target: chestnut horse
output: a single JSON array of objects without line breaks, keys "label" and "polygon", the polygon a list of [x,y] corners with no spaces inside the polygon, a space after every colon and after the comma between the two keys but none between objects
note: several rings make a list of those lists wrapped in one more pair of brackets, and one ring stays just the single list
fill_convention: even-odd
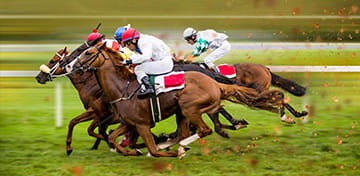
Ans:
[{"label": "chestnut horse", "polygon": [[[305,94],[306,88],[301,86],[294,82],[281,77],[273,73],[266,67],[260,64],[246,63],[242,63],[238,64],[234,64],[235,69],[236,73],[236,77],[231,79],[234,83],[239,85],[248,87],[256,89],[260,93],[264,91],[268,90],[271,85],[279,87],[296,96],[302,96]],[[285,107],[292,114],[296,117],[302,117],[308,114],[306,111],[299,112],[294,109],[288,102],[283,102],[279,110],[281,121],[291,124],[296,122],[291,118],[286,116],[285,113]],[[198,63],[178,62],[175,67],[178,70],[203,70],[207,68],[205,64]],[[216,80],[220,81],[224,79],[223,77],[219,77],[218,74],[209,70],[208,72],[213,72],[206,75],[212,75]],[[230,82],[225,79],[224,81]]]},{"label": "chestnut horse", "polygon": [[[110,147],[115,146],[116,149],[124,155],[139,155],[136,151],[128,151],[115,142],[116,137],[123,134],[133,128],[143,139],[150,153],[154,156],[170,156],[174,157],[183,154],[184,150],[183,146],[199,138],[209,135],[212,131],[204,122],[201,117],[201,113],[206,113],[211,116],[221,107],[220,103],[222,99],[245,105],[252,107],[277,111],[277,107],[283,102],[283,94],[277,90],[265,91],[260,94],[255,90],[250,88],[219,83],[204,74],[197,72],[185,72],[185,87],[182,89],[160,94],[158,97],[161,105],[161,113],[164,120],[174,114],[177,114],[178,132],[178,140],[185,139],[180,141],[179,151],[173,151],[161,152],[157,150],[150,128],[155,126],[151,116],[149,99],[137,99],[136,96],[127,96],[133,94],[139,87],[136,77],[127,67],[121,64],[122,58],[120,54],[106,47],[104,43],[100,43],[90,48],[78,57],[73,67],[74,72],[88,68],[92,70],[96,68],[96,74],[100,85],[105,93],[110,99],[115,114],[121,121],[120,126],[109,135],[109,143]],[[197,134],[188,138],[189,134],[189,122],[195,125],[198,130]]]}]

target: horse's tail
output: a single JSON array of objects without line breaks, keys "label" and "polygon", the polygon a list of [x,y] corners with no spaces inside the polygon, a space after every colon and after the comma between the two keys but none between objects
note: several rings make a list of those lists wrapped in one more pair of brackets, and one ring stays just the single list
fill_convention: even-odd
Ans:
[{"label": "horse's tail", "polygon": [[221,98],[235,103],[242,104],[246,105],[252,108],[257,108],[277,113],[279,112],[279,107],[278,109],[279,104],[283,101],[284,95],[283,93],[277,90],[266,90],[261,93],[259,93],[254,89],[246,87],[234,85],[223,84],[219,83],[222,96]]},{"label": "horse's tail", "polygon": [[274,86],[280,87],[281,88],[296,96],[301,96],[305,95],[306,91],[306,88],[298,84],[293,81],[283,78],[278,75],[274,74],[275,73],[270,72],[272,77],[271,84]]}]

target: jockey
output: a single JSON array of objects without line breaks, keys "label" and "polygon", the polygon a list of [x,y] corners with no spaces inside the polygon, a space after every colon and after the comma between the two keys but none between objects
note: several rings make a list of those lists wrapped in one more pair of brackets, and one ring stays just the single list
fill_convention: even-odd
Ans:
[{"label": "jockey", "polygon": [[92,33],[88,35],[87,40],[87,41],[96,39],[102,36],[104,37],[99,41],[100,42],[106,42],[107,47],[111,48],[117,51],[118,51],[122,48],[119,43],[115,40],[105,39],[105,36],[104,36],[100,33],[98,33],[97,29],[94,29]]},{"label": "jockey", "polygon": [[124,65],[135,64],[139,64],[134,69],[138,82],[143,84],[145,88],[143,91],[138,94],[138,98],[145,98],[147,95],[155,93],[150,83],[149,78],[147,74],[155,75],[170,72],[173,68],[173,64],[172,57],[170,52],[170,48],[161,40],[153,36],[148,35],[139,33],[136,29],[130,28],[122,34],[121,40],[127,48],[134,52],[131,56],[129,60],[124,60],[123,63]]},{"label": "jockey", "polygon": [[[119,52],[120,54],[126,61],[132,53],[132,52],[126,48],[124,48],[122,43],[121,42],[121,38],[122,32],[123,32],[129,28],[130,24],[129,24],[126,26],[118,28],[114,35],[115,40],[109,39],[105,39],[105,35],[99,42],[106,42],[106,45],[107,47]],[[93,33],[89,34],[87,38],[87,41],[96,39],[104,35],[98,33],[97,29],[95,29],[94,28]],[[116,36],[120,36],[120,38],[118,37]]]},{"label": "jockey", "polygon": [[231,46],[229,42],[227,40],[228,36],[225,34],[216,32],[215,30],[209,29],[202,31],[198,31],[198,32],[194,29],[189,27],[184,30],[183,35],[184,39],[190,44],[195,46],[195,48],[191,54],[186,58],[184,59],[187,59],[199,56],[203,53],[207,51],[208,49],[212,49],[212,52],[206,56],[204,60],[205,64],[210,68],[208,69],[214,70],[214,62],[226,54],[231,50]]},{"label": "jockey", "polygon": [[128,29],[132,26],[129,24],[128,25],[121,27],[118,28],[114,33],[114,38],[123,48],[124,46],[124,45],[121,41],[122,34]]}]

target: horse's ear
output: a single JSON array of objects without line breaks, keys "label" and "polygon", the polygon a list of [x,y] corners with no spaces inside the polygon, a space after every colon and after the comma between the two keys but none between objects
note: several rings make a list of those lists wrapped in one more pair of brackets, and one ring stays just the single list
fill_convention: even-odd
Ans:
[{"label": "horse's ear", "polygon": [[105,35],[102,35],[94,40],[97,42],[101,41],[101,39],[105,39]]},{"label": "horse's ear", "polygon": [[105,49],[106,47],[106,41],[102,43],[100,47],[100,48]]},{"label": "horse's ear", "polygon": [[65,46],[64,51],[65,53],[67,50],[67,46]]}]

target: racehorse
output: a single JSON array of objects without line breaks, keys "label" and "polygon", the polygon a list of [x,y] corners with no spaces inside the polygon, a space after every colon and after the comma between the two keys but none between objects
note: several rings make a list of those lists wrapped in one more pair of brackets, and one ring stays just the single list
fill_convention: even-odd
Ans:
[{"label": "racehorse", "polygon": [[[96,80],[95,74],[91,72],[82,72],[75,74],[68,74],[67,71],[71,67],[67,68],[74,59],[91,46],[95,45],[103,36],[95,40],[87,41],[76,49],[69,55],[66,48],[60,49],[46,65],[42,65],[41,72],[35,77],[39,84],[43,84],[54,79],[54,78],[62,76],[68,76],[74,86],[77,90],[86,111],[74,118],[69,122],[66,143],[67,154],[70,155],[73,150],[71,146],[73,129],[77,123],[93,120],[88,129],[89,135],[98,138],[91,149],[97,149],[100,142],[103,136],[107,136],[105,130],[110,123],[119,123],[116,119],[113,121],[111,109]],[[244,127],[242,125],[238,126],[239,122],[245,125],[247,124],[245,120],[239,120],[233,119],[222,107],[218,110],[234,125],[237,127],[222,125],[222,127],[232,129]],[[220,130],[216,129],[214,130],[222,136],[229,137],[226,133]],[[164,136],[160,138],[154,135],[157,143],[164,141]],[[136,145],[130,142],[130,147],[135,148],[140,147],[144,145]],[[95,128],[99,126],[100,135],[94,132]],[[100,130],[100,126],[102,126],[102,130]]]},{"label": "racehorse", "polygon": [[115,148],[124,155],[139,155],[136,151],[128,151],[115,142],[116,137],[125,133],[130,129],[134,129],[143,139],[150,153],[154,156],[170,156],[174,157],[183,154],[184,150],[180,150],[182,146],[194,141],[194,137],[187,138],[189,135],[189,122],[195,125],[198,130],[195,139],[209,135],[213,131],[204,122],[201,117],[201,113],[206,113],[211,116],[221,107],[220,103],[222,98],[223,99],[257,108],[265,109],[273,111],[277,111],[277,107],[283,100],[284,95],[277,90],[265,91],[260,94],[253,89],[236,85],[230,85],[219,83],[204,74],[197,72],[185,72],[185,87],[182,89],[160,94],[158,97],[161,105],[161,113],[164,120],[173,114],[177,114],[178,132],[178,142],[181,138],[179,151],[173,151],[161,152],[157,150],[150,128],[155,125],[151,116],[150,107],[148,99],[138,99],[134,96],[126,98],[129,94],[132,95],[135,91],[139,89],[139,85],[134,74],[130,72],[128,68],[121,64],[122,58],[120,54],[106,47],[106,43],[100,43],[90,48],[78,57],[73,67],[73,71],[83,70],[87,68],[91,70],[96,69],[96,76],[104,92],[109,98],[115,114],[121,121],[121,125],[109,135],[109,146]]},{"label": "racehorse", "polygon": [[[281,77],[273,73],[266,67],[260,64],[246,63],[241,63],[239,64],[234,64],[235,69],[236,73],[236,77],[232,78],[233,83],[244,86],[254,88],[260,93],[269,89],[271,85],[279,87],[296,96],[303,96],[307,89],[294,82]],[[296,122],[292,118],[285,116],[285,107],[292,114],[296,117],[302,117],[308,114],[306,111],[299,112],[294,109],[288,102],[283,102],[280,108],[280,115],[281,121],[291,124]],[[179,70],[202,70],[207,68],[205,64],[198,63],[182,62],[176,62],[177,68]],[[218,77],[216,73],[213,72],[213,77]],[[215,80],[223,79],[221,77]]]},{"label": "racehorse", "polygon": [[59,50],[54,56],[46,65],[42,65],[40,73],[36,77],[37,82],[41,84],[45,84],[46,82],[51,81],[55,78],[61,76],[68,76],[74,86],[78,92],[82,103],[86,111],[74,118],[69,122],[66,143],[66,148],[68,156],[72,153],[71,141],[72,143],[72,134],[74,126],[79,123],[91,120],[93,120],[88,129],[89,135],[98,138],[92,148],[93,149],[97,149],[101,139],[103,139],[102,135],[95,133],[94,130],[104,119],[111,119],[112,114],[111,109],[109,105],[105,99],[105,97],[102,93],[100,88],[94,75],[94,73],[90,72],[86,72],[75,74],[67,74],[65,66],[69,64],[69,62],[73,60],[85,50],[91,46],[96,45],[103,36],[96,39],[87,41],[76,49],[69,55],[67,54],[69,53],[66,48]]}]

